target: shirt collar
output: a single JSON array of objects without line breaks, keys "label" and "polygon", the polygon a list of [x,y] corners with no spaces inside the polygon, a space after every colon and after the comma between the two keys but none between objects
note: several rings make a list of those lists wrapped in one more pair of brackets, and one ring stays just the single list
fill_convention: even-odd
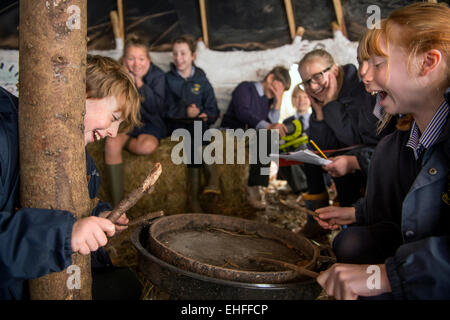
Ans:
[{"label": "shirt collar", "polygon": [[254,82],[255,87],[260,97],[264,96],[264,90],[262,86],[261,82]]},{"label": "shirt collar", "polygon": [[449,113],[449,107],[448,103],[444,100],[434,115],[432,119],[426,128],[422,135],[421,135],[418,127],[415,121],[412,126],[410,136],[406,146],[410,147],[414,152],[415,158],[418,159],[422,152],[431,147],[436,141],[439,137],[442,131]]},{"label": "shirt collar", "polygon": [[[190,74],[188,78],[192,77],[195,73],[195,67],[196,66],[192,65],[192,69]],[[182,75],[178,70],[178,69],[176,70],[178,74],[182,77],[183,77]]]},{"label": "shirt collar", "polygon": [[380,104],[381,99],[381,95],[377,95],[376,98],[376,103],[373,110],[373,114],[376,118],[380,120],[383,116],[384,112],[384,110]]}]

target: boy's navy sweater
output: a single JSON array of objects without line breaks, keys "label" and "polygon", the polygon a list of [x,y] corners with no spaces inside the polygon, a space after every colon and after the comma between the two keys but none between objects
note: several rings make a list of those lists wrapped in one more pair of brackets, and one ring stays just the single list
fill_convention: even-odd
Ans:
[{"label": "boy's navy sweater", "polygon": [[[18,99],[0,87],[0,300],[11,299],[24,299],[28,297],[27,280],[40,277],[50,273],[62,271],[72,263],[72,255],[71,242],[72,230],[75,219],[69,211],[31,208],[20,208],[19,197],[19,162],[18,119]],[[100,183],[100,178],[92,158],[86,152],[87,173],[90,177],[88,185],[91,200],[96,197]],[[92,266],[105,266],[110,263],[109,257],[102,247],[92,255]],[[96,215],[105,210],[111,210],[110,204],[100,202],[91,214]]]},{"label": "boy's navy sweater", "polygon": [[221,125],[222,128],[226,128],[235,129],[240,128],[244,129],[251,128],[256,128],[257,124],[262,120],[270,122],[268,116],[270,109],[271,100],[268,100],[266,96],[260,96],[255,86],[254,82],[248,82],[246,81],[239,84],[234,90],[232,94],[232,98],[226,113],[223,118]]}]

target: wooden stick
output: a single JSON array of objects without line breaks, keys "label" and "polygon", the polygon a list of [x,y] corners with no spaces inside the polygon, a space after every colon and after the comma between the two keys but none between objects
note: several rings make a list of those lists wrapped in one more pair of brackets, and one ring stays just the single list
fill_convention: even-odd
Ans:
[{"label": "wooden stick", "polygon": [[289,27],[291,37],[292,41],[294,39],[296,34],[295,21],[292,4],[291,0],[284,0],[286,11]]},{"label": "wooden stick", "polygon": [[345,37],[348,38],[348,35],[346,29],[343,12],[342,6],[340,0],[333,0],[333,3],[337,20],[338,26],[339,24],[340,29]]},{"label": "wooden stick", "polygon": [[314,216],[312,217],[317,217],[320,215],[314,211],[308,209],[297,204],[291,204],[286,201],[282,199],[278,200],[284,205],[290,208],[298,210],[304,212],[309,215]]},{"label": "wooden stick", "polygon": [[296,31],[296,35],[301,36],[299,37],[303,37],[304,33],[305,33],[305,29],[301,26],[299,26]]},{"label": "wooden stick", "polygon": [[305,275],[313,278],[317,278],[319,274],[318,273],[299,266],[282,261],[277,260],[263,257],[257,257],[253,259],[257,260],[256,261],[269,263],[288,268],[302,275]]},{"label": "wooden stick", "polygon": [[111,11],[110,13],[110,17],[113,31],[115,39],[120,38],[122,39],[122,35],[121,35],[119,19],[117,11]]},{"label": "wooden stick", "polygon": [[[163,16],[165,15],[177,13],[176,12],[175,10],[169,10],[171,11],[167,11],[159,13],[153,14],[138,18],[139,19],[130,24],[126,27],[126,31],[130,30],[134,27],[150,19]],[[130,20],[130,18],[127,19]]]},{"label": "wooden stick", "polygon": [[165,31],[150,45],[150,49],[153,49],[154,45],[170,32],[179,24],[179,21],[177,21],[173,24]]},{"label": "wooden stick", "polygon": [[164,216],[164,211],[160,210],[161,211],[151,212],[146,214],[135,219],[131,221],[129,221],[129,223],[122,226],[133,226],[153,219],[159,217]]},{"label": "wooden stick", "polygon": [[119,219],[121,215],[127,211],[136,204],[139,199],[155,184],[159,177],[162,171],[162,167],[160,163],[156,163],[152,171],[144,181],[138,188],[133,191],[114,208],[111,213],[107,218],[114,223]]},{"label": "wooden stick", "polygon": [[125,40],[124,23],[123,8],[123,4],[122,0],[117,0],[117,8],[119,20],[119,24],[121,37],[124,42]]},{"label": "wooden stick", "polygon": [[209,46],[208,30],[207,21],[206,11],[205,0],[199,0],[200,10],[202,27],[203,39],[206,47],[208,48]]}]

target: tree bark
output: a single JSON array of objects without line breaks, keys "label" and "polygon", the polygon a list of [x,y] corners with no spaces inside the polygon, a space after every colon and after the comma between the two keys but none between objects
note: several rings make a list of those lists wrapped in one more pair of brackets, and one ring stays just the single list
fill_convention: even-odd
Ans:
[{"label": "tree bark", "polygon": [[[85,111],[85,76],[86,66],[87,0],[61,0],[45,1],[25,0],[20,2],[20,41],[19,76],[20,80],[19,93],[19,125],[21,180],[21,203],[23,207],[58,209],[71,211],[77,219],[89,215],[90,203],[87,186],[83,118]],[[75,254],[72,257],[72,266],[66,270],[48,275],[30,282],[31,299],[92,299],[91,286],[90,256],[82,256]],[[68,283],[78,276],[73,271],[80,270],[79,286]]]}]

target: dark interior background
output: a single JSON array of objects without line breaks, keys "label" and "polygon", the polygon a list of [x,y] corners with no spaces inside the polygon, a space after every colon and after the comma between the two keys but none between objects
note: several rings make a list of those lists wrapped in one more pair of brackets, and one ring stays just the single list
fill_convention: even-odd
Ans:
[{"label": "dark interior background", "polygon": [[[291,42],[287,18],[283,0],[206,0],[210,48],[217,50],[230,50],[237,49],[254,50],[277,47]],[[155,51],[169,51],[171,39],[182,34],[191,34],[197,38],[202,36],[200,13],[198,0],[155,0],[151,1],[133,0],[123,0],[125,27],[126,33],[135,33],[147,41]],[[335,13],[332,0],[292,0],[296,26],[302,26],[306,30],[303,39],[318,40],[332,37],[331,22],[336,20]],[[117,0],[88,0],[88,49],[108,50],[114,48],[114,38],[109,16],[110,11],[117,10]],[[374,4],[380,6],[382,19],[395,9],[417,1],[397,0],[341,0],[349,39],[356,42],[366,28],[367,7]],[[17,0],[0,0],[0,49],[18,49],[19,4]],[[442,1],[448,4],[450,0]]]}]

